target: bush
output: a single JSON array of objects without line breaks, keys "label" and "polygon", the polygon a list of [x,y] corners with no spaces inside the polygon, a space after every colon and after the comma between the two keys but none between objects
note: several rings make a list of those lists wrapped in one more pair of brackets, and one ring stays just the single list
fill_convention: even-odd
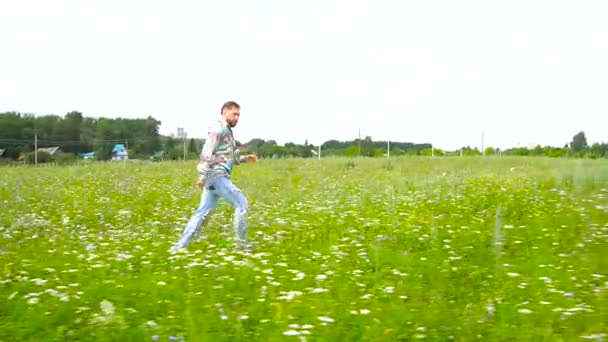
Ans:
[{"label": "bush", "polygon": [[57,155],[53,156],[52,156],[51,160],[56,162],[60,165],[65,165],[74,163],[79,160],[78,159],[76,155],[69,153],[58,153]]},{"label": "bush", "polygon": [[[52,160],[52,156],[47,152],[41,151],[39,151],[37,155],[37,161],[39,163],[46,163],[51,161]],[[35,152],[27,152],[25,155],[25,159],[27,164],[35,164],[36,160]]]}]

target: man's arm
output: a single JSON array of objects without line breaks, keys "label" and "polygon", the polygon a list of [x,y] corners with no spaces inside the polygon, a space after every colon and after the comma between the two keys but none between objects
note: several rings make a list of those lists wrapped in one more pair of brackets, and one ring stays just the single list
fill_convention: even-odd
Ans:
[{"label": "man's arm", "polygon": [[[254,154],[240,155],[240,151],[239,153],[240,148],[237,148],[236,152],[238,156],[236,159],[236,164],[240,164],[250,162],[255,162],[257,161],[257,157]],[[244,145],[240,147],[244,147],[247,148]]]},{"label": "man's arm", "polygon": [[211,170],[211,164],[213,160],[213,156],[218,143],[220,138],[220,132],[216,131],[210,131],[202,149],[200,157],[200,161],[198,167],[198,178],[199,182],[204,183],[207,179]]},{"label": "man's arm", "polygon": [[250,162],[249,163],[257,162],[257,157],[253,154],[249,154],[244,156],[239,156],[238,160],[238,164]]}]

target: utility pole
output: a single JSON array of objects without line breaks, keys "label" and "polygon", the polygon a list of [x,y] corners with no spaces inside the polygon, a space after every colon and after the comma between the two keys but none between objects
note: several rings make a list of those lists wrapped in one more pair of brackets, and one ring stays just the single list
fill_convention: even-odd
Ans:
[{"label": "utility pole", "polygon": [[482,156],[485,155],[484,146],[484,133],[482,130],[481,146],[481,150]]},{"label": "utility pole", "polygon": [[35,147],[34,145],[35,159],[35,165],[37,165],[37,159],[38,161],[37,154],[38,150],[37,143],[37,131],[35,131],[35,141],[34,143]]},{"label": "utility pole", "polygon": [[390,158],[390,141],[391,140],[387,141],[387,158]]},{"label": "utility pole", "polygon": [[184,129],[185,128],[178,127],[178,137],[181,137],[183,141],[183,159],[185,162],[186,158],[186,133]]},{"label": "utility pole", "polygon": [[321,143],[318,148],[318,158],[320,161],[321,157]]},{"label": "utility pole", "polygon": [[359,133],[358,131],[359,139],[358,154],[360,157],[361,151],[361,138],[360,127],[359,129]]}]

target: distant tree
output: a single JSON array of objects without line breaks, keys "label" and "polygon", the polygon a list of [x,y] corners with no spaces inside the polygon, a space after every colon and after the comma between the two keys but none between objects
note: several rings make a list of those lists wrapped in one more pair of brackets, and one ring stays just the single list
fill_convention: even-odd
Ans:
[{"label": "distant tree", "polygon": [[540,145],[536,145],[534,148],[533,150],[532,148],[531,154],[535,156],[542,156],[544,153],[544,149]]},{"label": "distant tree", "polygon": [[519,147],[514,149],[514,154],[518,156],[528,156],[530,153],[529,149],[526,147]]},{"label": "distant tree", "polygon": [[262,157],[271,157],[276,154],[277,154],[277,148],[276,150],[277,145],[276,141],[272,140],[268,140],[263,143],[258,149],[258,155]]},{"label": "distant tree", "polygon": [[462,152],[464,156],[479,156],[481,155],[481,151],[476,147],[475,148],[471,148],[468,146],[462,148]]},{"label": "distant tree", "polygon": [[358,146],[354,145],[350,145],[346,150],[346,156],[350,157],[354,157],[358,155]]},{"label": "distant tree", "polygon": [[591,158],[599,158],[608,157],[608,144],[606,143],[594,143],[589,149],[588,156]]},{"label": "distant tree", "polygon": [[191,153],[198,153],[198,149],[195,142],[194,138],[191,138],[189,143],[188,152]]},{"label": "distant tree", "polygon": [[587,148],[588,147],[587,142],[585,135],[586,134],[582,131],[574,135],[574,136],[571,143],[570,142],[570,147],[573,151],[574,152],[579,152]]},{"label": "distant tree", "polygon": [[425,149],[418,151],[418,154],[424,156],[430,156],[434,154],[434,150],[432,149],[426,148],[428,149]]},{"label": "distant tree", "polygon": [[405,151],[401,148],[398,147],[394,148],[391,145],[390,155],[393,156],[401,156],[405,154]]},{"label": "distant tree", "polygon": [[246,143],[246,144],[249,150],[257,155],[260,155],[261,151],[260,151],[263,144],[264,144],[265,140],[263,139],[257,138],[255,138]]}]

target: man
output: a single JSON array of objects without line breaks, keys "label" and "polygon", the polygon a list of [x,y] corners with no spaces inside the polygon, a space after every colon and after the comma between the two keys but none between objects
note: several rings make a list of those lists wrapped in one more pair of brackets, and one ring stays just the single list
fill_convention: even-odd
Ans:
[{"label": "man", "polygon": [[218,199],[224,199],[234,207],[234,228],[237,242],[237,246],[246,246],[248,226],[247,221],[248,202],[244,195],[231,181],[231,174],[234,165],[246,162],[257,162],[256,155],[239,156],[232,130],[237,125],[240,115],[240,107],[236,102],[230,101],[223,104],[221,111],[221,116],[209,130],[197,167],[198,177],[196,186],[203,189],[199,206],[187,224],[177,244],[169,250],[174,251],[187,247],[196,231],[211,212],[215,209]]}]

